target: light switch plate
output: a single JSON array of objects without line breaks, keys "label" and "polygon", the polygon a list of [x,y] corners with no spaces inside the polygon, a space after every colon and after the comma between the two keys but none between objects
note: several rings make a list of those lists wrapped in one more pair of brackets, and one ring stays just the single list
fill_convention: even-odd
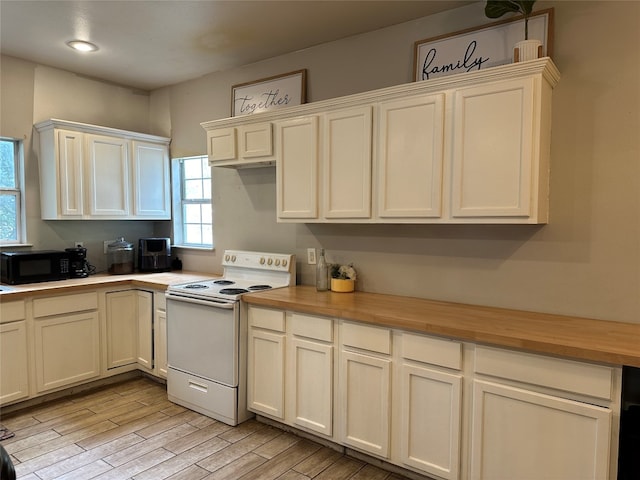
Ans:
[{"label": "light switch plate", "polygon": [[311,265],[315,265],[316,263],[316,249],[314,248],[307,248],[307,263]]}]

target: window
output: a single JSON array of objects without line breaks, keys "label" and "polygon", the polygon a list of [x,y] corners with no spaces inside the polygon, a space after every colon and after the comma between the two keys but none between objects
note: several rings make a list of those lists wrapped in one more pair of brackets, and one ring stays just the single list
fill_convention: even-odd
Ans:
[{"label": "window", "polygon": [[22,191],[23,187],[23,179],[22,170],[23,166],[22,149],[22,141],[0,137],[0,244],[26,244],[25,216]]},{"label": "window", "polygon": [[211,185],[211,168],[208,164],[208,156],[197,156],[172,159],[173,178],[174,242],[177,246],[200,248],[213,248]]}]

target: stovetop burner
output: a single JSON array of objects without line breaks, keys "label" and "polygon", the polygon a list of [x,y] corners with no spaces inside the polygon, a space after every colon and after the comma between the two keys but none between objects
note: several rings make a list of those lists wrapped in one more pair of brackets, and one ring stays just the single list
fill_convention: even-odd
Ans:
[{"label": "stovetop burner", "polygon": [[257,285],[253,285],[248,287],[248,290],[252,291],[256,291],[270,289],[273,287],[271,285],[261,284]]},{"label": "stovetop burner", "polygon": [[206,285],[204,284],[187,284],[189,285],[185,285],[184,288],[191,289],[203,289],[210,288]]},{"label": "stovetop burner", "polygon": [[219,285],[231,285],[235,283],[234,281],[230,280],[223,279],[221,280],[217,280],[213,282],[214,284]]},{"label": "stovetop burner", "polygon": [[250,292],[249,291],[249,290],[241,288],[224,288],[219,291],[220,294],[227,295],[237,295]]}]

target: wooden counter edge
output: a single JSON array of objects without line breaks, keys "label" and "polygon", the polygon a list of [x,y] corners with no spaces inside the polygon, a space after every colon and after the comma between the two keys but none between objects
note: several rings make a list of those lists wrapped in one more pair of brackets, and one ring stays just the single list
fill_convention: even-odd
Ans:
[{"label": "wooden counter edge", "polygon": [[[626,365],[640,367],[640,325],[626,323],[490,307],[415,299],[418,303],[427,303],[443,311],[451,310],[464,312],[466,326],[457,325],[454,318],[449,325],[421,320],[405,318],[401,315],[395,316],[390,312],[363,312],[340,305],[335,305],[330,302],[315,303],[304,295],[306,289],[309,293],[309,287],[299,286],[263,292],[242,296],[247,304],[356,321],[451,338],[459,340],[518,349],[534,352],[615,365]],[[574,340],[563,342],[562,337],[547,335],[548,339],[535,338],[544,336],[539,333],[541,328],[554,328],[553,322],[562,319],[578,325],[584,323],[590,326],[597,326],[603,329],[619,328],[632,330],[638,341],[636,349],[632,338],[625,348],[612,346],[593,346],[597,341],[598,332],[589,335],[582,331],[576,331]],[[538,324],[533,326],[523,325],[504,334],[483,323],[482,328],[473,328],[473,324],[483,321],[493,312],[502,317],[510,315],[534,319]],[[470,318],[475,313],[479,314],[477,322]],[[298,296],[294,289],[301,289]],[[373,297],[379,294],[365,294]],[[383,293],[380,297],[387,298]]]}]

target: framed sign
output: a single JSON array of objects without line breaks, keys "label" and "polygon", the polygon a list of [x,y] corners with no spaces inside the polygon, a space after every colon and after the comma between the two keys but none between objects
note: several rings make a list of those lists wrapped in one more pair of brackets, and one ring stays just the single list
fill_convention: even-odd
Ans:
[{"label": "framed sign", "polygon": [[290,106],[300,105],[306,102],[306,69],[300,70],[266,78],[260,80],[239,84],[232,87],[232,97],[231,113],[232,117],[257,113]]},{"label": "framed sign", "polygon": [[[516,43],[524,39],[524,17],[520,15],[513,18],[418,41],[414,45],[414,81],[426,80],[453,74],[483,69],[513,62],[513,50]],[[531,13],[528,24],[529,38],[542,41],[543,56],[553,56],[553,8]]]}]

